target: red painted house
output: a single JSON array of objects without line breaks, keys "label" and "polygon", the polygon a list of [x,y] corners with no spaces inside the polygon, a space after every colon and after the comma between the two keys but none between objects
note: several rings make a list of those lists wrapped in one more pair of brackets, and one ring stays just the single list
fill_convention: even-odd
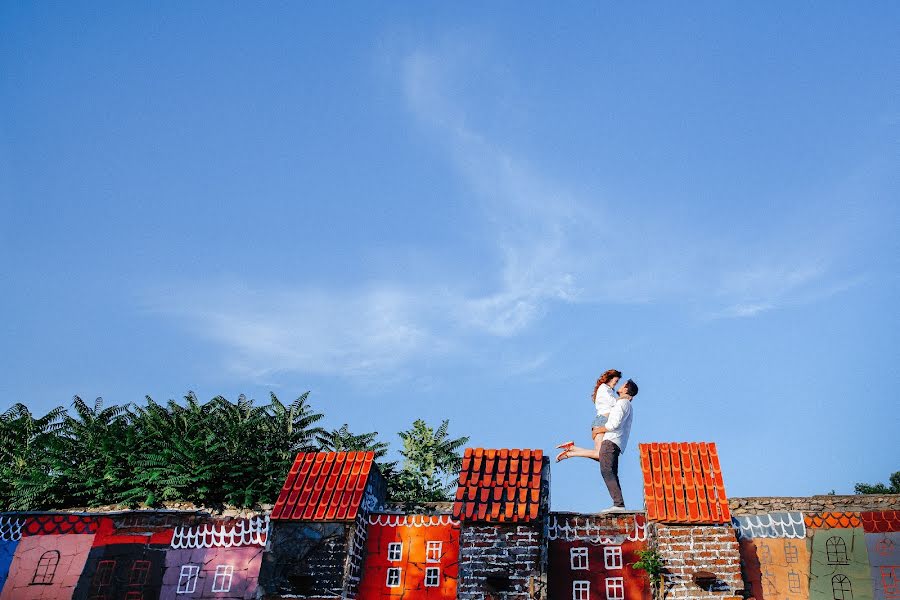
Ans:
[{"label": "red painted house", "polygon": [[637,551],[647,548],[646,520],[642,514],[594,515],[579,515],[555,513],[550,516],[547,534],[549,542],[549,600],[650,600],[649,582],[645,574],[634,569],[631,565],[638,560]]},{"label": "red painted house", "polygon": [[359,600],[376,600],[402,597],[406,600],[455,600],[457,592],[460,523],[448,515],[425,515],[373,514],[368,516],[368,537],[366,543],[365,574],[359,592]]}]

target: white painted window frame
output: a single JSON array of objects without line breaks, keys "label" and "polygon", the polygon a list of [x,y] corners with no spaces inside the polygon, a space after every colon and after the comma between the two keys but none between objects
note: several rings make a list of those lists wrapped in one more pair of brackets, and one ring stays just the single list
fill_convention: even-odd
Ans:
[{"label": "white painted window frame", "polygon": [[403,546],[403,542],[389,542],[387,550],[387,557],[389,562],[399,562],[402,558]]},{"label": "white painted window frame", "polygon": [[176,590],[176,594],[187,594],[194,593],[196,590],[197,582],[199,578],[200,565],[186,564],[181,566],[178,583]]},{"label": "white painted window frame", "polygon": [[572,600],[590,600],[590,580],[575,580],[572,584]]},{"label": "white painted window frame", "polygon": [[604,562],[606,570],[619,570],[623,568],[623,561],[622,546],[608,546],[604,548]]},{"label": "white painted window frame", "polygon": [[425,573],[425,578],[424,583],[425,587],[438,587],[440,584],[440,567],[427,567]]},{"label": "white painted window frame", "polygon": [[439,563],[441,558],[443,541],[426,541],[426,563]]},{"label": "white painted window frame", "polygon": [[[222,564],[216,566],[216,567],[211,590],[213,592],[230,592],[233,579],[233,573],[234,569],[233,565],[220,565]],[[227,580],[227,585],[224,584]]]},{"label": "white painted window frame", "polygon": [[[395,588],[400,587],[402,578],[402,568],[398,567],[388,567],[386,575],[386,587],[391,588]],[[392,576],[393,574],[396,578],[395,582],[392,585]]]},{"label": "white painted window frame", "polygon": [[624,600],[625,593],[624,584],[624,577],[608,577],[605,581],[606,596],[607,600]]},{"label": "white painted window frame", "polygon": [[585,570],[589,569],[588,547],[574,547],[570,549],[570,568],[573,570]]}]

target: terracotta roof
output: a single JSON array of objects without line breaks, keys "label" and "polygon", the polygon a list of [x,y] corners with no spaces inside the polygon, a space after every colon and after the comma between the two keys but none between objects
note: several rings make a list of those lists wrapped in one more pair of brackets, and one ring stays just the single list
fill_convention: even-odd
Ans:
[{"label": "terracotta roof", "polygon": [[860,514],[864,531],[868,533],[900,532],[900,511],[884,511],[882,512],[863,512]]},{"label": "terracotta roof", "polygon": [[538,519],[541,503],[541,486],[542,472],[549,460],[544,458],[542,450],[516,449],[499,449],[467,448],[463,458],[453,512],[454,517],[468,521],[495,522],[530,522]]},{"label": "terracotta roof", "polygon": [[851,512],[823,512],[819,513],[805,513],[805,523],[808,528],[818,528],[822,529],[831,528],[857,528],[862,526],[862,522],[859,513]]},{"label": "terracotta roof", "polygon": [[70,534],[94,534],[97,530],[97,517],[72,514],[46,514],[42,515],[28,516],[22,534],[24,536]]},{"label": "terracotta roof", "polygon": [[725,523],[731,520],[715,443],[683,443],[655,443],[639,445],[641,465],[644,481],[644,494],[648,520],[672,523]]},{"label": "terracotta roof", "polygon": [[335,521],[353,520],[357,515],[374,462],[374,452],[323,452],[319,453],[299,453],[291,468],[271,514],[271,520]]}]

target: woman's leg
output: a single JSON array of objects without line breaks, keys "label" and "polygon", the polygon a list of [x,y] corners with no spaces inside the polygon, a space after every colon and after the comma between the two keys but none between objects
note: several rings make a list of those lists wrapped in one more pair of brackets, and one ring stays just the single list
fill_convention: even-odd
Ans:
[{"label": "woman's leg", "polygon": [[564,456],[560,456],[560,460],[573,457],[578,457],[589,458],[599,462],[599,454],[597,450],[584,448],[575,446],[573,446],[564,452]]}]

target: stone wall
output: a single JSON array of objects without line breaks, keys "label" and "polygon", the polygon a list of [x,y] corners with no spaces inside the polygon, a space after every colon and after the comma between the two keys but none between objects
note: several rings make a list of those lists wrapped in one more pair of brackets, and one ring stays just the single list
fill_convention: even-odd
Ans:
[{"label": "stone wall", "polygon": [[809,512],[852,512],[900,510],[900,494],[880,495],[861,495],[820,495],[808,497],[757,497],[729,498],[729,507],[733,516],[739,516],[772,512],[790,512],[794,511]]},{"label": "stone wall", "polygon": [[[739,594],[744,587],[741,571],[739,547],[732,525],[676,525],[656,524],[652,527],[655,531],[655,544],[662,558],[665,569],[664,575],[667,599],[718,600]],[[714,579],[697,581],[696,577],[704,572],[715,575]]]},{"label": "stone wall", "polygon": [[484,600],[488,598],[507,600],[546,600],[546,570],[541,567],[546,555],[542,523],[530,525],[500,524],[472,524],[464,523],[460,534],[458,600]]}]

